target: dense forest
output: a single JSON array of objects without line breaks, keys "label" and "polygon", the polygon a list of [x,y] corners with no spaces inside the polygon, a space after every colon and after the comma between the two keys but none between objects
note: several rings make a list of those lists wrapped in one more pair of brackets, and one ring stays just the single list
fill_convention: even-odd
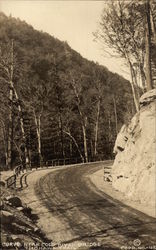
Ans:
[{"label": "dense forest", "polygon": [[46,33],[36,30],[25,22],[5,15],[6,14],[0,13],[0,98],[1,102],[0,109],[0,162],[1,168],[9,169],[21,163],[28,167],[32,165],[42,165],[49,160],[56,159],[77,159],[78,162],[84,162],[114,158],[112,151],[116,136],[123,123],[128,122],[136,110],[135,109],[130,83],[122,77],[117,74],[111,72],[105,67],[84,58],[70,47],[67,42],[61,41]]}]

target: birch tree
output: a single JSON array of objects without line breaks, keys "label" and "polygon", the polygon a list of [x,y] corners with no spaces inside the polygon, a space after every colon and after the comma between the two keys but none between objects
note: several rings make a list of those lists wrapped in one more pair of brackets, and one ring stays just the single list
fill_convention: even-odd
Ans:
[{"label": "birch tree", "polygon": [[71,73],[70,75],[71,79],[70,83],[74,94],[77,107],[79,114],[81,125],[83,137],[84,154],[85,156],[85,162],[88,162],[88,154],[87,137],[87,130],[86,132],[87,126],[87,117],[83,112],[81,107],[80,92],[80,87],[81,89],[80,85],[79,88],[76,83],[76,81],[72,75]]},{"label": "birch tree", "polygon": [[73,135],[72,134],[70,130],[70,128],[66,127],[63,129],[63,133],[69,137],[69,139],[70,137],[76,147],[80,157],[83,163],[84,163],[84,158],[82,154],[79,146],[77,141]]},{"label": "birch tree", "polygon": [[49,84],[44,82],[43,80],[39,79],[39,77],[33,73],[33,76],[24,78],[24,83],[22,87],[21,93],[23,97],[23,101],[28,114],[30,119],[30,124],[31,128],[29,129],[34,130],[35,128],[35,133],[37,137],[37,143],[36,141],[37,147],[37,149],[39,164],[41,167],[43,159],[42,150],[42,136],[44,133],[44,119],[43,114],[48,115],[48,107],[49,103],[48,103],[50,98],[49,93],[51,90],[51,88]]},{"label": "birch tree", "polygon": [[[94,34],[96,38],[104,44],[104,47],[107,51],[107,46],[115,51],[115,55],[120,57],[124,59],[126,64],[129,68],[131,79],[131,85],[136,111],[140,109],[139,108],[140,86],[142,89],[142,91],[152,88],[151,65],[150,67],[151,59],[151,19],[154,15],[155,9],[152,13],[149,0],[145,0],[145,5],[143,1],[135,2],[137,1],[123,1],[119,0],[117,1],[111,1],[107,4],[107,8],[104,9],[102,15],[100,25],[98,32]],[[155,26],[155,22],[153,22],[153,33],[155,34],[154,28]],[[141,87],[139,84],[139,77],[141,80]],[[145,70],[145,64],[146,66],[146,73]]]},{"label": "birch tree", "polygon": [[[145,3],[146,22],[146,36],[145,41],[146,57],[146,76],[147,90],[151,90],[153,87],[152,81],[152,77],[151,60],[151,18],[150,1],[148,0],[146,0]],[[154,25],[153,23],[153,27],[154,29]],[[155,36],[155,32],[154,30],[154,34]]]},{"label": "birch tree", "polygon": [[[26,145],[26,137],[24,128],[24,124],[23,119],[22,110],[20,102],[16,88],[14,82],[14,74],[15,64],[14,47],[13,40],[12,40],[10,48],[2,51],[2,49],[1,47],[0,54],[0,67],[3,73],[3,80],[5,84],[8,84],[10,91],[9,97],[12,105],[13,97],[14,96],[17,105],[19,116],[20,126],[23,140],[24,146],[25,159],[26,169],[29,165],[29,161],[28,152]],[[9,163],[7,164],[10,164],[11,158],[11,139],[10,137],[12,136],[11,131],[12,128],[9,128],[8,143],[8,159]],[[9,116],[9,121],[12,122],[12,107]]]}]

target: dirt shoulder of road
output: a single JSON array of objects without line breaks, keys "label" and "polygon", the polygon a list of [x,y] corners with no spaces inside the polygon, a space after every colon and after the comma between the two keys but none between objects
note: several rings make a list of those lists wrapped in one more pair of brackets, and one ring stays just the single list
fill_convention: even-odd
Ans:
[{"label": "dirt shoulder of road", "polygon": [[[57,247],[59,244],[67,239],[69,239],[73,238],[73,236],[68,224],[64,221],[60,220],[59,216],[52,216],[51,212],[49,210],[43,203],[42,199],[40,199],[36,193],[36,189],[38,185],[40,179],[44,176],[59,169],[59,167],[54,167],[56,168],[51,168],[38,170],[31,173],[27,177],[28,187],[23,190],[19,193],[20,198],[27,204],[38,217],[37,225],[46,235],[53,243],[54,249],[58,249]],[[61,167],[61,169],[68,168],[68,166],[64,166],[66,167]]]},{"label": "dirt shoulder of road", "polygon": [[120,201],[124,204],[129,206],[146,214],[155,218],[156,218],[156,203],[153,207],[146,205],[148,204],[142,204],[138,201],[133,201],[129,199],[122,193],[118,191],[113,188],[110,182],[108,182],[104,181],[103,174],[103,169],[101,169],[88,176],[90,180],[96,187],[97,188],[101,191],[105,193],[115,199],[116,199]]}]

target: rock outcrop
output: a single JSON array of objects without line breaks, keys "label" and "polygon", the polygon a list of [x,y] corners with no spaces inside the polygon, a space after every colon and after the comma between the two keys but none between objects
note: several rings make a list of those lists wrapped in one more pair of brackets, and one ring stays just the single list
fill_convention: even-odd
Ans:
[{"label": "rock outcrop", "polygon": [[120,191],[124,193],[129,199],[143,203],[152,206],[155,210],[156,202],[156,88],[144,94],[140,99],[140,110],[132,119],[128,126],[124,125],[119,133],[115,144],[114,151],[117,154],[112,169],[112,184],[115,189]]},{"label": "rock outcrop", "polygon": [[45,235],[37,226],[37,221],[38,217],[34,214],[31,213],[32,209],[26,206],[26,204],[22,203],[21,199],[15,194],[16,192],[15,190],[9,189],[2,186],[1,187],[1,200],[0,205],[1,211],[0,215],[1,227],[1,234],[0,249],[23,249],[21,250],[30,249],[38,249],[36,245],[37,243],[40,250],[41,248],[42,250],[42,243],[47,243],[47,244],[51,242]]}]

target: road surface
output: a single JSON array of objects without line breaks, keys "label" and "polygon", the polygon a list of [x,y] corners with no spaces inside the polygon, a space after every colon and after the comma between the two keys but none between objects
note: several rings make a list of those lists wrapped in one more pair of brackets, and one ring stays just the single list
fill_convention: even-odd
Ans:
[{"label": "road surface", "polygon": [[69,246],[76,246],[75,242],[83,242],[84,244],[77,246],[76,249],[106,249],[110,250],[115,249],[132,249],[138,249],[138,247],[142,247],[142,249],[156,249],[156,219],[153,218],[125,205],[109,196],[96,188],[89,180],[88,175],[102,168],[101,164],[89,164],[87,165],[74,166],[72,167],[58,170],[47,174],[40,179],[37,185],[36,192],[43,204],[48,209],[52,216],[59,218],[64,224],[64,222],[68,223],[69,228],[74,236],[72,239],[61,242],[66,248],[63,249],[73,249]]}]

